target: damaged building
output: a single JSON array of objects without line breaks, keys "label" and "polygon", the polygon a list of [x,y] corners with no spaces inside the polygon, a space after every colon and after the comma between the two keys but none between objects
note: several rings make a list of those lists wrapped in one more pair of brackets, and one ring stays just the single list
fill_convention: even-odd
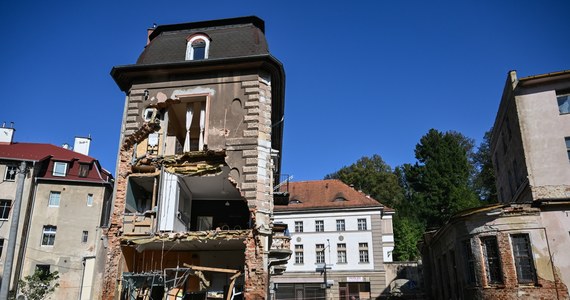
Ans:
[{"label": "damaged building", "polygon": [[464,211],[456,215],[442,228],[425,236],[423,255],[425,280],[431,296],[438,299],[569,299],[568,288],[570,284],[570,257],[567,253],[570,246],[570,71],[566,71],[519,78],[514,70],[508,76],[493,129],[491,143],[491,153],[496,176],[499,204]]},{"label": "damaged building", "polygon": [[270,276],[282,273],[291,253],[285,227],[272,222],[274,196],[287,196],[273,191],[279,182],[283,127],[285,75],[282,64],[269,53],[262,20],[255,16],[160,26],[148,30],[147,45],[135,64],[113,67],[111,75],[126,96],[116,177],[116,186],[110,225],[106,233],[107,251],[102,299],[267,299]]}]

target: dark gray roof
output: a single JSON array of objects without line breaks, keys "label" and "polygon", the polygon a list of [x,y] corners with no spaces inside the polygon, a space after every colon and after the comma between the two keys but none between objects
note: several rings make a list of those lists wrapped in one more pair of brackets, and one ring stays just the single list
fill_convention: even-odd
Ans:
[{"label": "dark gray roof", "polygon": [[203,33],[210,37],[210,44],[209,48],[208,59],[217,59],[241,57],[256,55],[269,54],[268,48],[264,33],[264,25],[262,20],[256,17],[244,17],[239,18],[181,24],[158,26],[150,36],[150,42],[137,60],[137,64],[155,64],[181,62],[185,61],[187,42],[187,37],[196,33]]}]

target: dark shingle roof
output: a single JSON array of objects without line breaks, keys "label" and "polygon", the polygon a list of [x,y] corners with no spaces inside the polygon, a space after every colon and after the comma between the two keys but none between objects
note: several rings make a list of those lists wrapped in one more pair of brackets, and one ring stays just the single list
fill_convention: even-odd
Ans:
[{"label": "dark shingle roof", "polygon": [[137,60],[137,64],[155,64],[181,62],[185,61],[187,38],[192,35],[198,33],[202,33],[210,37],[210,44],[209,48],[208,59],[220,59],[269,54],[268,47],[264,34],[263,21],[256,17],[244,17],[232,19],[158,26],[150,36],[150,42]]}]

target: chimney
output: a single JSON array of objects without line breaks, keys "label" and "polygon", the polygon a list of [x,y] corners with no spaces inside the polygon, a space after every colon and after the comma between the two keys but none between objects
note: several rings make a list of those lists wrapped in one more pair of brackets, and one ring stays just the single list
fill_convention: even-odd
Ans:
[{"label": "chimney", "polygon": [[149,45],[150,41],[150,36],[153,32],[154,30],[157,26],[157,24],[155,23],[153,23],[153,27],[152,28],[148,28],[147,31],[147,41],[146,45]]},{"label": "chimney", "polygon": [[0,129],[0,143],[5,143],[10,144],[13,142],[13,138],[15,130],[14,127],[13,129],[14,124],[12,121],[10,128],[7,128],[6,126],[6,122],[3,122],[2,126]]},{"label": "chimney", "polygon": [[62,143],[62,148],[67,149],[71,148],[70,147],[69,144],[65,143],[63,145]]},{"label": "chimney", "polygon": [[89,155],[89,151],[91,139],[90,135],[87,137],[75,137],[73,151],[80,153],[84,155]]}]

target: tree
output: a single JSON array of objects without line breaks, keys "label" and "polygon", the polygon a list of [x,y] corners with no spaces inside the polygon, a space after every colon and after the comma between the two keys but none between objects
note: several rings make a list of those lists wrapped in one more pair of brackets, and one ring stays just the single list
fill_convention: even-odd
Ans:
[{"label": "tree", "polygon": [[411,196],[409,200],[418,211],[418,215],[428,228],[440,227],[454,214],[461,210],[479,205],[478,197],[472,188],[470,182],[475,169],[470,161],[473,151],[473,141],[457,132],[451,131],[443,133],[431,128],[428,133],[421,138],[415,149],[416,163],[404,169],[406,186],[410,189],[406,194]]},{"label": "tree", "polygon": [[57,271],[53,272],[46,271],[41,269],[36,269],[34,274],[24,277],[24,280],[19,280],[19,290],[21,294],[25,295],[28,300],[40,300],[44,299],[58,287],[60,283],[57,283],[59,276]]},{"label": "tree", "polygon": [[473,185],[480,199],[488,203],[496,203],[498,200],[495,180],[496,180],[492,161],[490,145],[491,140],[492,128],[484,134],[483,140],[479,146],[477,151],[474,156],[474,162],[477,172],[474,177]]},{"label": "tree", "polygon": [[360,190],[389,207],[395,207],[403,200],[403,191],[398,183],[398,177],[392,171],[391,167],[383,161],[380,155],[375,154],[371,157],[364,156],[355,163],[349,166],[346,166],[335,172],[325,176],[325,179],[338,179],[349,185],[353,185],[356,189]]},{"label": "tree", "polygon": [[405,215],[397,212],[393,220],[394,224],[395,247],[392,253],[394,260],[399,261],[410,261],[417,260],[420,255],[417,245],[418,241],[421,240],[424,231],[424,227],[421,221],[416,218]]}]

